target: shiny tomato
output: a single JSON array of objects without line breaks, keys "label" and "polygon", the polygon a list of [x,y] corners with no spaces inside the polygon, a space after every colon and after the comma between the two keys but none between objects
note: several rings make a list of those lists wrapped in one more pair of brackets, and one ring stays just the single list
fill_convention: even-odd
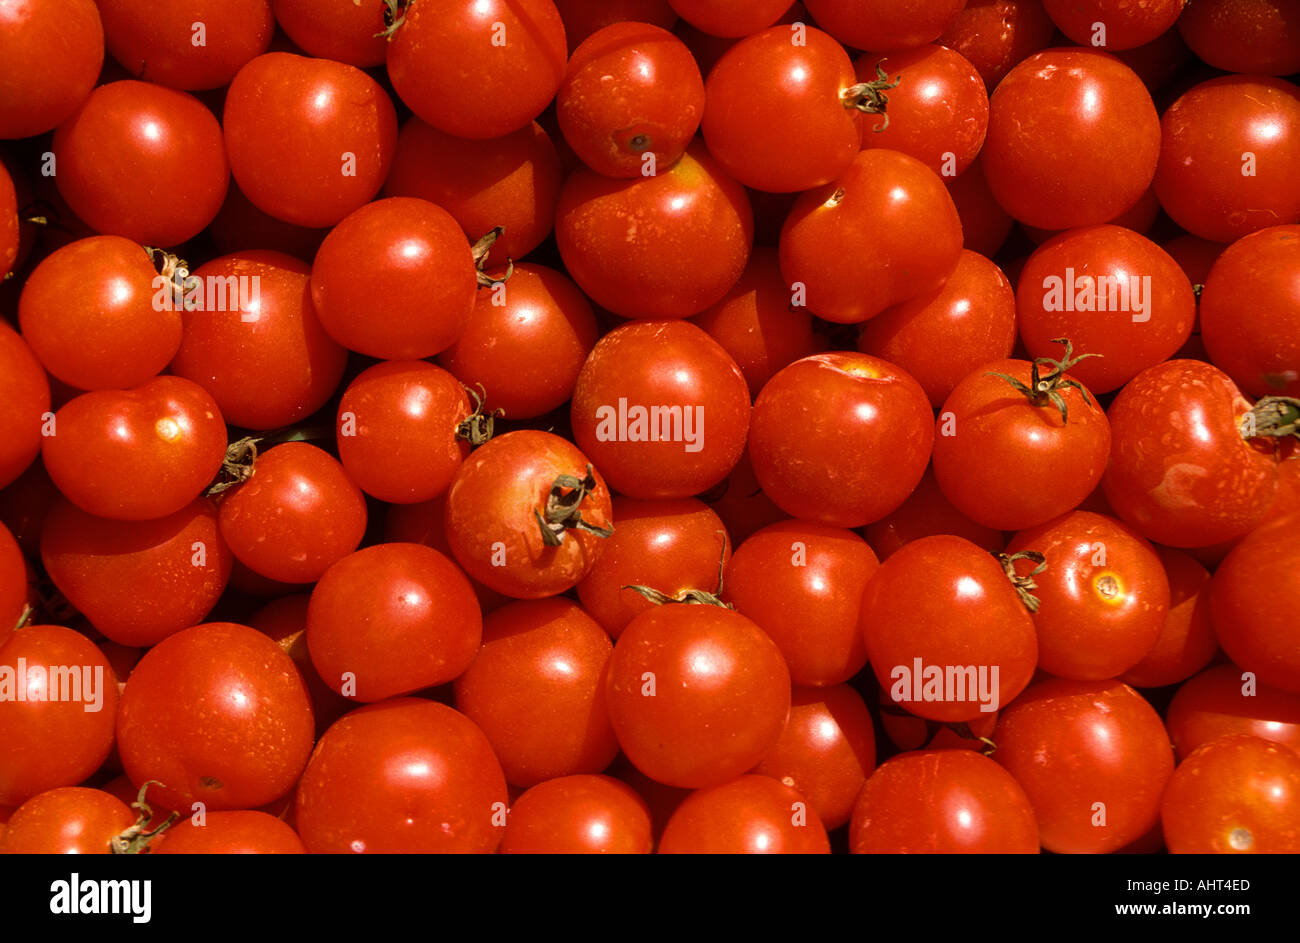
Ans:
[{"label": "shiny tomato", "polygon": [[747,775],[713,787],[700,789],[686,798],[669,819],[658,848],[660,854],[827,854],[830,850],[826,829],[807,799],[793,788],[766,776]]},{"label": "shiny tomato", "polygon": [[936,42],[960,53],[976,67],[991,92],[1012,68],[1032,54],[1048,46],[1054,34],[1054,24],[1043,8],[1042,0],[968,0],[963,9],[949,22]]},{"label": "shiny tomato", "polygon": [[564,24],[569,50],[574,50],[584,40],[599,29],[614,23],[630,21],[651,24],[666,29],[671,28],[677,20],[677,14],[667,0],[554,0]]},{"label": "shiny tomato", "polygon": [[5,38],[5,55],[0,66],[0,139],[31,137],[50,130],[63,123],[87,99],[98,80],[104,57],[104,31],[95,0],[29,0],[21,3],[7,3],[0,10],[0,30]]},{"label": "shiny tomato", "polygon": [[965,6],[967,0],[810,0],[806,5],[811,16],[838,40],[846,45],[860,49],[905,50],[924,45],[938,38]]},{"label": "shiny tomato", "polygon": [[1073,42],[1083,46],[1096,46],[1111,52],[1135,48],[1154,40],[1170,29],[1187,5],[1186,0],[1155,0],[1151,2],[1133,4],[1120,0],[1043,0],[1044,8],[1060,30]]},{"label": "shiny tomato", "polygon": [[530,788],[511,805],[507,829],[499,849],[502,854],[572,854],[576,853],[649,854],[653,847],[652,824],[647,804],[632,788],[609,776],[573,775],[552,779]]},{"label": "shiny tomato", "polygon": [[668,0],[673,10],[687,22],[706,33],[720,37],[740,37],[759,31],[775,22],[789,6],[788,0]]},{"label": "shiny tomato", "polygon": [[265,812],[249,810],[245,811],[216,811],[205,813],[203,824],[197,824],[193,818],[182,819],[149,844],[151,854],[304,854],[305,850],[301,840],[288,824]]},{"label": "shiny tomato", "polygon": [[1163,626],[1155,644],[1139,662],[1119,676],[1125,683],[1138,687],[1159,687],[1184,681],[1207,666],[1218,652],[1218,643],[1211,620],[1208,594],[1210,574],[1195,558],[1185,552],[1165,547],[1155,547],[1156,552],[1164,568],[1170,589],[1170,607]]},{"label": "shiny tomato", "polygon": [[1215,68],[1227,71],[1268,75],[1286,75],[1300,71],[1300,11],[1290,4],[1252,0],[1197,0],[1189,5],[1177,22],[1178,32],[1199,58]]},{"label": "shiny tomato", "polygon": [[306,635],[310,593],[294,593],[274,599],[248,617],[247,624],[273,639],[293,661],[301,675],[310,697],[317,733],[321,733],[344,713],[356,706],[354,702],[344,698],[326,684],[312,662]]},{"label": "shiny tomato", "polygon": [[0,319],[0,401],[7,405],[0,413],[0,489],[6,486],[22,475],[41,451],[43,426],[47,420],[46,414],[51,405],[49,380],[40,362],[19,334],[4,321]]},{"label": "shiny tomato", "polygon": [[105,791],[80,787],[62,787],[44,791],[23,803],[0,829],[0,854],[111,854],[113,840],[135,824],[137,816],[123,801]]},{"label": "shiny tomato", "polygon": [[276,22],[293,43],[312,56],[339,61],[360,68],[367,68],[384,64],[387,52],[387,44],[384,36],[386,5],[358,3],[353,0],[271,0]]},{"label": "shiny tomato", "polygon": [[[383,538],[384,542],[407,542],[424,544],[451,558],[453,554],[446,536],[446,494],[427,502],[405,505],[389,505],[384,523]],[[472,577],[468,576],[484,614],[510,601],[508,597],[488,588]]]},{"label": "shiny tomato", "polygon": [[1282,744],[1300,754],[1300,695],[1261,683],[1254,676],[1230,663],[1211,667],[1190,679],[1178,689],[1169,705],[1166,722],[1178,759],[1183,761],[1198,747],[1217,738],[1237,734],[1250,735]]},{"label": "shiny tomato", "polygon": [[975,523],[954,508],[937,484],[932,469],[927,467],[921,481],[900,507],[867,527],[865,533],[866,540],[881,560],[886,559],[907,543],[923,537],[944,534],[961,537],[991,552],[1001,551],[1005,547],[1006,539],[1002,531]]}]

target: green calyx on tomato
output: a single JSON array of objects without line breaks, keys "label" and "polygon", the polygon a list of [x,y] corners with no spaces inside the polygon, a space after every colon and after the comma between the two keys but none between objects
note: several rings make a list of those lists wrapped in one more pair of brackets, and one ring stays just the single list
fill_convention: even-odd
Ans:
[{"label": "green calyx on tomato", "polygon": [[656,605],[675,603],[697,605],[709,605],[729,609],[735,609],[735,605],[722,601],[721,596],[723,589],[723,575],[727,559],[727,536],[725,531],[720,530],[716,532],[722,537],[722,549],[719,556],[717,586],[713,592],[699,589],[688,589],[671,596],[648,586],[636,584],[625,585],[621,588],[632,590]]},{"label": "green calyx on tomato", "polygon": [[882,66],[883,58],[876,66],[877,79],[871,81],[858,83],[846,89],[840,97],[846,109],[855,109],[866,114],[882,116],[885,120],[873,129],[877,134],[888,128],[890,119],[886,109],[888,100],[884,92],[897,87],[901,81],[901,73],[891,84]]},{"label": "green calyx on tomato", "polygon": [[[1046,569],[1047,565],[1045,555],[1036,551],[1023,551],[1012,554],[997,552],[993,553],[1016,590],[1022,602],[1031,614],[1037,612],[1041,601],[1031,593],[1038,586],[1033,578]],[[1021,575],[1017,573],[1015,563],[1023,558],[1037,564],[1028,574]]]},{"label": "green calyx on tomato", "polygon": [[1241,433],[1244,440],[1259,437],[1283,438],[1294,437],[1300,440],[1300,399],[1281,396],[1267,396],[1260,399],[1250,411],[1243,415],[1241,422]]},{"label": "green calyx on tomato", "polygon": [[540,528],[544,546],[561,546],[566,529],[577,529],[605,539],[613,535],[614,526],[600,527],[582,519],[581,504],[588,493],[597,487],[592,465],[588,464],[585,478],[580,479],[571,475],[561,475],[556,478],[548,495],[544,515],[535,509],[534,514]]},{"label": "green calyx on tomato", "polygon": [[155,814],[146,800],[146,792],[151,785],[163,786],[161,782],[151,779],[141,785],[136,801],[130,807],[140,810],[140,816],[134,824],[109,841],[112,854],[138,854],[148,852],[150,841],[167,830],[180,819],[180,812],[172,811],[162,823],[152,828],[147,827]]},{"label": "green calyx on tomato", "polygon": [[[1031,368],[1031,383],[1027,386],[1019,380],[1006,374],[993,372],[986,374],[1002,379],[1027,396],[1035,406],[1043,406],[1050,402],[1060,411],[1063,422],[1068,422],[1067,406],[1059,390],[1063,387],[1072,387],[1077,389],[1088,404],[1092,403],[1090,395],[1084,386],[1077,380],[1064,378],[1066,371],[1085,358],[1103,356],[1095,353],[1086,353],[1074,358],[1072,344],[1067,338],[1056,338],[1053,342],[1065,345],[1065,354],[1059,361],[1046,357],[1034,358]],[[1040,364],[1051,367],[1051,372],[1044,376],[1039,373]]]}]

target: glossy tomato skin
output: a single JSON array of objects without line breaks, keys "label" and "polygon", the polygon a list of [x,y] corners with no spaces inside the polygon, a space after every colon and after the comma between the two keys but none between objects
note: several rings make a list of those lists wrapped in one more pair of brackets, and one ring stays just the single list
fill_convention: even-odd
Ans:
[{"label": "glossy tomato skin", "polygon": [[1151,3],[1129,5],[1115,0],[1043,0],[1043,5],[1050,17],[1070,40],[1082,46],[1098,44],[1109,51],[1128,50],[1153,41],[1170,29],[1188,4],[1183,0],[1157,0]]},{"label": "glossy tomato skin", "polygon": [[326,684],[312,662],[306,635],[310,593],[292,593],[272,600],[251,614],[247,620],[248,625],[267,635],[293,660],[301,675],[310,697],[317,734],[321,733],[344,713],[355,706],[355,702],[344,698]]},{"label": "glossy tomato skin", "polygon": [[363,702],[374,702],[449,682],[464,672],[476,655],[482,635],[482,618],[472,587],[454,562],[434,549],[415,543],[385,543],[357,551],[332,564],[313,589],[308,611],[306,635],[312,662],[322,679],[334,690]]},{"label": "glossy tomato skin", "polygon": [[1032,685],[1000,714],[993,758],[1015,777],[1030,799],[1037,817],[1043,849],[1057,853],[1098,853],[1114,851],[1141,837],[1158,822],[1161,796],[1175,765],[1168,737],[1157,713],[1135,690],[1115,681],[1077,681],[1049,678]]},{"label": "glossy tomato skin", "polygon": [[1037,821],[1025,791],[1015,779],[990,758],[968,750],[933,750],[904,753],[891,759],[871,774],[855,803],[850,831],[851,851],[857,854],[937,853],[942,854],[1038,854],[1039,848]]},{"label": "glossy tomato skin", "polygon": [[1250,0],[1202,0],[1189,5],[1177,22],[1178,32],[1199,58],[1215,68],[1227,71],[1271,75],[1287,75],[1300,70],[1300,12],[1290,5],[1277,3],[1257,3]]},{"label": "glossy tomato skin", "polygon": [[801,194],[783,225],[779,246],[781,271],[792,287],[804,286],[803,301],[814,315],[839,323],[859,323],[877,315],[890,306],[941,288],[959,263],[962,246],[961,222],[952,200],[938,175],[913,157],[878,147],[860,152],[834,181]]},{"label": "glossy tomato skin", "polygon": [[500,845],[501,854],[649,854],[654,847],[650,814],[645,802],[632,788],[609,776],[574,775],[555,778],[531,787],[511,805],[508,827]]},{"label": "glossy tomato skin", "polygon": [[206,813],[204,824],[196,825],[193,818],[183,818],[150,844],[150,854],[304,854],[305,850],[301,840],[288,824],[267,813],[254,810],[240,811],[217,811]]},{"label": "glossy tomato skin", "polygon": [[276,22],[293,43],[312,56],[340,61],[363,69],[384,64],[387,50],[386,38],[381,35],[385,30],[384,13],[386,8],[354,3],[350,0],[271,0]]},{"label": "glossy tomato skin", "polygon": [[0,854],[111,854],[111,840],[136,823],[136,814],[121,800],[102,790],[71,786],[46,790],[20,805],[0,831]]},{"label": "glossy tomato skin", "polygon": [[1300,755],[1269,741],[1245,734],[1220,738],[1199,747],[1177,768],[1167,787],[1160,811],[1166,843],[1172,854],[1300,854]]},{"label": "glossy tomato skin", "polygon": [[97,82],[104,57],[104,31],[95,0],[38,0],[9,6],[3,13],[3,26],[6,36],[6,55],[0,71],[0,138],[6,139],[30,137],[51,130],[68,118],[87,98]]},{"label": "glossy tomato skin", "polygon": [[1043,8],[1042,0],[968,0],[963,9],[949,22],[936,42],[960,53],[975,65],[987,87],[991,92],[1011,69],[1030,55],[1048,46],[1054,34],[1054,24]]},{"label": "glossy tomato skin", "polygon": [[935,41],[966,5],[966,0],[812,0],[807,6],[811,16],[839,41],[849,46],[862,49],[909,49]]},{"label": "glossy tomato skin", "polygon": [[[1103,481],[1106,497],[1119,516],[1151,540],[1179,548],[1204,547],[1244,535],[1260,522],[1272,502],[1277,486],[1277,461],[1270,447],[1257,445],[1242,437],[1239,423],[1251,407],[1228,376],[1209,364],[1188,360],[1170,360],[1144,370],[1121,391],[1108,410],[1112,433],[1111,459]],[[1187,422],[1170,423],[1170,417],[1187,417]]]},{"label": "glossy tomato skin", "polygon": [[41,561],[60,592],[103,634],[119,644],[146,648],[174,633],[202,621],[221,596],[229,580],[233,558],[217,527],[217,512],[209,500],[200,498],[173,514],[147,521],[118,521],[95,517],[64,500],[57,503],[46,518],[41,540]]},{"label": "glossy tomato skin", "polygon": [[1278,743],[1300,754],[1300,695],[1261,683],[1251,674],[1230,663],[1211,667],[1190,679],[1178,689],[1169,705],[1165,721],[1179,761],[1184,760],[1197,748],[1218,738],[1233,735],[1249,735]]},{"label": "glossy tomato skin", "polygon": [[116,520],[149,520],[172,514],[192,502],[216,475],[226,452],[226,424],[214,400],[201,386],[180,377],[160,376],[134,389],[95,391],[73,398],[54,415],[53,434],[44,437],[42,451],[45,467],[59,490],[83,511]]},{"label": "glossy tomato skin", "polygon": [[751,0],[739,2],[735,0],[669,0],[670,6],[685,21],[711,36],[730,38],[745,36],[761,30],[775,22],[788,7],[780,0]]},{"label": "glossy tomato skin", "polygon": [[594,461],[613,489],[636,498],[682,498],[705,491],[723,480],[741,458],[750,424],[750,399],[743,374],[725,350],[694,324],[678,321],[640,321],[619,326],[598,340],[577,378],[570,413],[575,443]]},{"label": "glossy tomato skin", "polygon": [[6,322],[0,320],[0,400],[7,404],[5,409],[0,411],[0,488],[7,486],[20,476],[40,453],[42,445],[42,427],[46,420],[45,414],[50,408],[50,386],[46,372],[31,349],[17,332]]},{"label": "glossy tomato skin", "polygon": [[500,842],[506,820],[507,788],[500,766],[485,736],[472,722],[448,706],[415,698],[398,698],[354,710],[335,723],[320,740],[298,786],[296,805],[296,827],[309,853],[492,853]]},{"label": "glossy tomato skin", "polygon": [[677,22],[677,14],[667,0],[553,0],[564,22],[567,43],[571,53],[584,40],[599,29],[614,23],[629,21],[652,24],[668,30]]},{"label": "glossy tomato skin", "polygon": [[699,789],[686,798],[669,819],[657,851],[662,854],[829,854],[830,848],[825,828],[805,797],[787,785],[765,776],[747,775],[713,787]]},{"label": "glossy tomato skin", "polygon": [[[65,627],[36,625],[15,630],[0,643],[0,661],[5,677],[5,697],[0,700],[0,737],[6,748],[0,763],[0,804],[17,805],[48,789],[74,785],[88,778],[107,758],[114,740],[113,725],[119,701],[116,675],[102,652],[86,637]],[[22,687],[18,679],[19,659],[23,659],[28,671]]]},{"label": "glossy tomato skin", "polygon": [[1209,591],[1210,574],[1205,567],[1189,554],[1172,548],[1156,547],[1156,552],[1164,568],[1170,589],[1170,606],[1156,643],[1138,663],[1120,675],[1122,681],[1136,687],[1159,687],[1184,681],[1207,666],[1220,649],[1210,616]]},{"label": "glossy tomato skin", "polygon": [[776,644],[751,621],[731,610],[714,606],[670,603],[638,615],[620,635],[608,665],[606,694],[610,719],[623,752],[642,773],[666,785],[697,789],[722,784],[754,767],[778,740],[790,711],[790,674]]},{"label": "glossy tomato skin", "polygon": [[343,63],[273,51],[251,60],[240,69],[227,91],[222,122],[231,170],[242,191],[255,206],[278,219],[308,227],[332,226],[374,197],[379,190],[391,164],[397,136],[396,112],[385,91],[364,72]]},{"label": "glossy tomato skin", "polygon": [[934,437],[927,432],[931,411],[923,389],[904,370],[878,358],[854,352],[832,352],[804,358],[783,369],[764,387],[755,404],[748,450],[754,471],[766,494],[783,510],[794,516],[838,527],[857,527],[879,519],[896,509],[919,482],[928,461]]},{"label": "glossy tomato skin", "polygon": [[961,537],[991,552],[1002,551],[1007,541],[1002,531],[977,524],[957,511],[943,494],[935,479],[932,468],[927,467],[921,481],[899,508],[867,527],[863,533],[871,547],[881,560],[886,559],[907,543],[922,537],[944,534]]},{"label": "glossy tomato skin", "polygon": [[[314,725],[309,696],[296,666],[274,641],[250,627],[228,623],[206,623],[168,637],[149,650],[134,669],[125,688],[117,718],[118,747],[126,773],[135,784],[158,780],[156,796],[161,806],[183,810],[199,800],[210,810],[248,809],[264,805],[286,794],[302,773],[314,741]],[[200,726],[193,723],[195,716],[204,718]]]}]

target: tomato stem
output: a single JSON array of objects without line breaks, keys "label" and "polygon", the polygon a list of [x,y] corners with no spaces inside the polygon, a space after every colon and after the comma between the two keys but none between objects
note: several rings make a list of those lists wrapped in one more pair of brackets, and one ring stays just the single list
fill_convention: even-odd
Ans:
[{"label": "tomato stem", "polygon": [[673,603],[701,605],[711,605],[734,610],[734,605],[722,601],[720,597],[723,590],[723,579],[727,547],[727,536],[725,531],[720,530],[715,532],[722,537],[722,548],[719,558],[716,590],[712,592],[696,589],[689,589],[672,596],[648,586],[637,584],[626,584],[621,589],[630,589],[657,605]]},{"label": "tomato stem", "polygon": [[331,425],[285,427],[258,435],[242,437],[229,444],[220,469],[215,480],[204,493],[207,497],[216,495],[247,480],[254,472],[260,444],[263,448],[294,441],[309,442],[315,440],[333,439],[336,433]]},{"label": "tomato stem", "polygon": [[1259,437],[1267,437],[1280,439],[1292,437],[1300,439],[1300,399],[1280,396],[1267,396],[1260,399],[1241,420],[1241,433],[1244,439]]},{"label": "tomato stem", "polygon": [[507,257],[505,274],[499,278],[494,278],[486,273],[485,268],[491,247],[504,232],[504,227],[497,226],[483,235],[480,239],[473,243],[471,247],[476,269],[477,279],[479,287],[492,287],[508,280],[513,273],[513,260]]},{"label": "tomato stem", "polygon": [[[1031,403],[1036,406],[1055,405],[1059,411],[1063,422],[1068,422],[1067,405],[1060,391],[1064,387],[1076,388],[1087,404],[1092,406],[1093,402],[1087,390],[1079,381],[1065,377],[1065,372],[1083,359],[1104,356],[1096,353],[1086,353],[1073,358],[1072,342],[1065,338],[1058,338],[1051,342],[1065,345],[1065,355],[1059,360],[1046,357],[1035,358],[1031,364],[1031,381],[1028,386],[1016,378],[1000,372],[987,372],[985,376],[992,376],[1003,380],[1028,397]],[[1042,365],[1052,367],[1051,372],[1044,376],[1039,372]]]},{"label": "tomato stem", "polygon": [[877,79],[853,85],[841,93],[841,100],[845,108],[855,109],[863,113],[881,116],[885,120],[873,129],[877,134],[883,131],[889,126],[890,119],[887,110],[888,97],[883,92],[897,87],[901,81],[901,72],[891,84],[888,80],[888,75],[881,65],[887,59],[881,59],[876,65]]},{"label": "tomato stem", "polygon": [[496,418],[505,417],[504,409],[498,408],[489,412],[484,411],[486,396],[486,390],[480,382],[477,390],[467,385],[461,384],[473,402],[473,412],[456,426],[456,437],[467,441],[472,449],[479,447],[491,439],[494,433],[494,423]]},{"label": "tomato stem", "polygon": [[144,245],[142,248],[161,276],[171,282],[173,303],[179,309],[184,309],[185,296],[188,289],[197,281],[190,274],[188,262],[178,256],[163,249]]},{"label": "tomato stem", "polygon": [[[1034,577],[1046,569],[1047,563],[1044,555],[1036,551],[1023,551],[1009,555],[998,551],[993,554],[1001,564],[1005,573],[1015,588],[1022,602],[1031,614],[1036,613],[1040,606],[1040,600],[1031,593],[1037,586]],[[1018,575],[1015,566],[1016,562],[1023,559],[1029,560],[1037,565],[1026,575]]]},{"label": "tomato stem", "polygon": [[134,824],[110,840],[110,846],[113,854],[134,854],[147,853],[152,839],[166,831],[180,819],[180,812],[172,811],[165,821],[153,829],[148,830],[144,829],[154,814],[145,797],[148,786],[153,785],[163,786],[161,782],[154,780],[148,780],[140,788],[136,801],[130,807],[140,810],[140,816]]},{"label": "tomato stem", "polygon": [[407,12],[415,0],[383,0],[385,6],[383,19],[385,24],[385,29],[379,33],[373,34],[373,38],[382,38],[391,43],[393,37],[404,21]]},{"label": "tomato stem", "polygon": [[585,477],[581,479],[571,475],[561,475],[556,478],[547,497],[545,516],[534,508],[534,514],[540,528],[544,546],[561,546],[566,529],[575,529],[606,539],[614,533],[613,526],[599,527],[583,519],[580,506],[585,497],[597,487],[592,464],[587,464]]}]

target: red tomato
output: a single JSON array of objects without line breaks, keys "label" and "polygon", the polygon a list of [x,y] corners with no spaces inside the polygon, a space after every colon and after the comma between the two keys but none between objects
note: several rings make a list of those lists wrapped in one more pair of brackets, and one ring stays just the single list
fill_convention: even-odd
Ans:
[{"label": "red tomato", "polygon": [[960,53],[977,68],[991,92],[1011,68],[1050,43],[1054,32],[1054,25],[1044,9],[1042,0],[967,0],[965,7],[950,20],[937,42]]},{"label": "red tomato", "polygon": [[762,490],[753,471],[752,464],[746,452],[726,480],[702,497],[722,520],[734,543],[741,542],[766,525],[789,518]]},{"label": "red tomato", "polygon": [[569,51],[574,50],[584,40],[599,29],[614,23],[631,21],[652,24],[665,29],[671,28],[677,20],[677,14],[667,0],[553,0],[563,20]]},{"label": "red tomato", "polygon": [[927,467],[921,481],[899,508],[865,528],[866,539],[881,560],[886,559],[907,543],[923,537],[944,534],[961,537],[991,552],[1001,551],[1005,547],[1006,539],[1001,531],[975,523],[955,509],[938,486],[931,467]]},{"label": "red tomato", "polygon": [[5,826],[0,828],[0,854],[111,854],[111,841],[136,823],[136,815],[121,799],[100,790],[78,787],[61,787],[42,792],[24,803],[14,812]]},{"label": "red tomato", "polygon": [[0,160],[0,278],[4,277],[19,265],[19,255],[23,248],[18,213],[17,194],[12,175]]},{"label": "red tomato", "polygon": [[275,20],[290,40],[312,56],[339,61],[360,68],[367,68],[384,64],[387,52],[387,43],[384,37],[386,4],[360,4],[352,0],[272,0]]},{"label": "red tomato", "polygon": [[[446,494],[430,501],[406,505],[388,505],[384,523],[383,541],[419,543],[432,548],[451,558],[453,554],[446,536]],[[474,578],[469,578],[484,614],[510,601],[510,599],[488,588]]]},{"label": "red tomato", "polygon": [[829,854],[830,847],[825,828],[805,797],[791,787],[765,776],[747,775],[713,787],[700,789],[685,799],[669,819],[657,851],[662,854]]},{"label": "red tomato", "polygon": [[850,835],[851,851],[857,854],[937,853],[942,854],[1037,854],[1039,850],[1038,826],[1030,801],[1021,785],[993,760],[969,750],[933,750],[916,753],[904,753],[881,765],[866,782],[854,806]]},{"label": "red tomato", "polygon": [[274,217],[252,204],[233,180],[221,209],[207,231],[216,250],[223,253],[244,255],[252,250],[266,250],[284,253],[300,260],[311,260],[326,234],[326,229],[299,226]]},{"label": "red tomato", "polygon": [[7,640],[9,634],[26,616],[28,589],[26,562],[18,543],[4,524],[0,522],[0,644]]},{"label": "red tomato", "polygon": [[344,698],[326,684],[312,662],[306,636],[310,593],[294,593],[271,601],[248,617],[248,625],[272,638],[293,661],[301,675],[310,697],[317,732],[321,733],[344,713],[354,707],[355,703]]},{"label": "red tomato", "polygon": [[1060,30],[1073,42],[1083,46],[1095,46],[1111,51],[1132,49],[1154,40],[1172,27],[1187,4],[1186,0],[1159,0],[1135,4],[1122,0],[1043,0],[1044,8]]},{"label": "red tomato", "polygon": [[1155,644],[1139,662],[1119,676],[1124,682],[1137,687],[1159,687],[1184,681],[1207,666],[1220,649],[1210,617],[1208,588],[1210,573],[1188,553],[1170,548],[1155,547],[1165,571],[1170,589],[1170,607],[1163,626]]},{"label": "red tomato", "polygon": [[4,35],[5,53],[0,70],[0,139],[23,138],[41,134],[63,123],[86,99],[97,82],[104,57],[104,32],[95,0],[27,0],[21,3],[7,3],[0,10],[0,35]]},{"label": "red tomato", "polygon": [[978,155],[967,171],[955,178],[943,178],[960,217],[965,247],[986,257],[993,257],[1007,240],[1015,223],[994,198],[988,186]]},{"label": "red tomato", "polygon": [[[1113,54],[1136,72],[1151,91],[1161,90],[1192,61],[1193,56],[1177,29],[1169,29],[1153,40],[1128,50],[1114,50]],[[1157,851],[1164,846],[1158,843],[1154,846]],[[1155,841],[1160,842],[1158,834]]]},{"label": "red tomato", "polygon": [[149,844],[152,854],[304,854],[305,850],[299,837],[289,825],[264,811],[216,811],[205,814],[203,824],[196,824],[193,818],[182,819]]},{"label": "red tomato", "polygon": [[706,33],[721,37],[741,37],[759,31],[777,21],[789,6],[789,0],[668,0],[673,10],[685,20]]},{"label": "red tomato", "polygon": [[950,749],[974,750],[988,755],[997,722],[997,712],[990,712],[972,721],[948,724],[921,718],[897,706],[886,689],[880,688],[877,693],[881,725],[885,735],[894,746],[903,751]]},{"label": "red tomato", "polygon": [[[39,556],[39,546],[45,517],[61,495],[46,473],[42,462],[36,460],[13,484],[0,489],[0,522],[6,525],[24,553],[34,559]],[[4,341],[0,331],[0,344]]]},{"label": "red tomato", "polygon": [[1293,5],[1262,0],[1199,0],[1189,5],[1177,22],[1179,32],[1198,57],[1215,68],[1227,71],[1273,75],[1285,75],[1300,71],[1300,12]]},{"label": "red tomato", "polygon": [[573,775],[549,780],[530,788],[511,805],[507,830],[499,847],[502,854],[649,854],[654,846],[650,814],[645,802],[632,788],[609,776]]},{"label": "red tomato", "polygon": [[4,488],[16,479],[30,466],[41,451],[43,426],[51,404],[49,380],[41,364],[19,334],[5,320],[0,320],[0,401],[6,405],[0,412],[0,488]]},{"label": "red tomato", "polygon": [[966,0],[810,0],[805,0],[810,15],[838,40],[846,45],[861,49],[905,50],[932,42],[950,25],[966,4]]},{"label": "red tomato", "polygon": [[1218,738],[1237,734],[1250,735],[1282,744],[1300,753],[1300,695],[1258,682],[1253,675],[1230,663],[1209,668],[1189,680],[1178,689],[1169,705],[1166,724],[1178,758],[1181,762],[1200,746]]}]

